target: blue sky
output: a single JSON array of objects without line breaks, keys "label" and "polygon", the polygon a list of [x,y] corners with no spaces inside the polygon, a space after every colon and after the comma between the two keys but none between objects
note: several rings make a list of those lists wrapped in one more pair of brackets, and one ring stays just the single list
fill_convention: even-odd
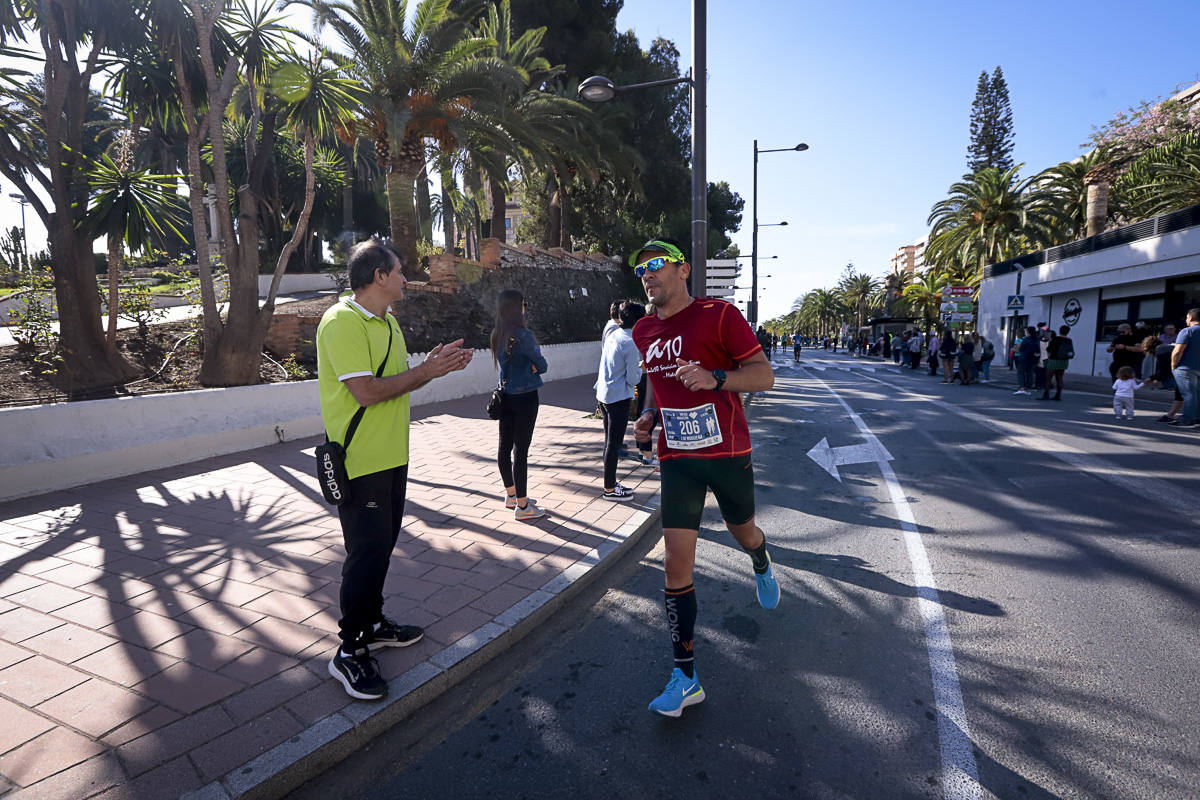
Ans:
[{"label": "blue sky", "polygon": [[[790,226],[761,229],[760,252],[780,259],[763,263],[762,320],[787,312],[793,300],[812,288],[831,285],[847,262],[873,274],[883,274],[895,249],[924,235],[929,209],[964,172],[970,107],[980,69],[1004,68],[1014,116],[1016,158],[1028,174],[1079,155],[1091,129],[1137,101],[1170,94],[1177,84],[1200,81],[1200,53],[1194,34],[1200,27],[1200,4],[1193,0],[1148,0],[1136,5],[1103,0],[984,3],[708,0],[708,178],[727,181],[747,200],[743,230],[734,237],[744,254],[750,252],[752,141],[757,137],[761,148],[783,148],[805,141],[810,151],[761,155],[759,175],[759,220],[764,223],[787,220]],[[684,69],[691,64],[691,0],[626,0],[617,26],[635,30],[646,48],[656,35],[674,40]],[[20,224],[19,208],[7,196],[12,189],[5,180],[0,198],[0,226]],[[44,238],[35,216],[28,211],[30,238],[37,247]]]},{"label": "blue sky", "polygon": [[[1002,66],[1009,88],[1015,127],[1015,157],[1028,174],[1079,155],[1092,129],[1138,101],[1168,94],[1179,83],[1200,81],[1200,53],[1194,33],[1200,28],[1200,4],[1192,0],[1152,0],[1138,4],[1107,2],[807,2],[710,0],[708,4],[708,179],[729,181],[746,201],[743,231],[734,237],[744,254],[751,251],[752,142],[757,137],[760,148],[788,147],[804,140],[809,152],[762,154],[759,167],[759,223],[789,221],[789,227],[760,229],[760,254],[781,257],[759,265],[764,274],[760,319],[779,316],[806,290],[833,284],[846,262],[873,274],[883,274],[895,249],[924,235],[929,209],[965,171],[969,112],[980,70]],[[636,30],[645,46],[658,34],[676,41],[685,65],[691,62],[691,0],[626,0],[617,25]]]}]

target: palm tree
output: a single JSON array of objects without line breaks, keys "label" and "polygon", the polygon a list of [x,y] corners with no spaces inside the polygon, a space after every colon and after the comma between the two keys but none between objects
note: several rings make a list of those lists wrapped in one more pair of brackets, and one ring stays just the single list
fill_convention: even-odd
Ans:
[{"label": "palm tree", "polygon": [[[329,62],[324,52],[315,52],[305,59],[291,61],[280,66],[273,75],[271,91],[287,105],[282,114],[283,123],[303,142],[305,185],[304,201],[291,238],[285,245],[279,257],[279,264],[285,267],[298,244],[306,235],[316,195],[316,171],[314,166],[318,139],[326,139],[336,134],[344,141],[354,141],[353,114],[357,110],[362,88],[357,82],[342,76],[344,69]],[[276,268],[269,292],[267,312],[271,311],[284,269]]]},{"label": "palm tree", "polygon": [[1114,189],[1134,218],[1143,219],[1200,203],[1200,134],[1186,134],[1173,141],[1146,152],[1129,165],[1128,171],[1117,180]]},{"label": "palm tree", "polygon": [[[44,90],[32,116],[43,144],[44,159],[9,139],[7,125],[0,134],[0,172],[20,189],[47,229],[57,304],[60,312],[60,334],[64,364],[63,374],[71,388],[116,385],[135,376],[138,371],[105,338],[91,255],[92,240],[87,229],[76,224],[76,209],[86,204],[88,189],[84,131],[89,109],[91,80],[100,70],[101,56],[127,46],[145,34],[139,19],[147,0],[59,0],[55,3],[0,0],[0,46],[25,32],[45,59]],[[39,198],[49,196],[49,204]]]},{"label": "palm tree", "polygon": [[1108,161],[1107,153],[1098,148],[1072,161],[1064,162],[1047,169],[1034,178],[1033,184],[1051,193],[1059,208],[1059,214],[1062,224],[1060,240],[1048,243],[1057,244],[1085,237],[1087,227],[1087,199],[1088,189],[1085,178],[1089,172]]},{"label": "palm tree", "polygon": [[904,288],[902,295],[911,303],[914,310],[920,313],[924,319],[926,332],[931,331],[939,317],[943,288],[948,285],[946,273],[936,268],[929,268],[914,276],[910,283]]},{"label": "palm tree", "polygon": [[337,34],[350,56],[336,57],[365,88],[364,122],[376,141],[377,158],[385,165],[392,238],[404,256],[409,277],[419,277],[414,197],[416,178],[426,166],[425,140],[433,140],[442,150],[453,151],[473,133],[503,135],[509,123],[503,113],[505,92],[522,90],[521,76],[504,62],[487,55],[496,42],[470,35],[467,21],[450,12],[448,0],[421,0],[409,25],[407,0],[288,0],[312,8],[317,27],[328,26]]},{"label": "palm tree", "polygon": [[868,304],[872,296],[879,287],[878,281],[865,273],[858,273],[848,269],[846,276],[842,278],[837,289],[846,307],[853,309],[856,316],[856,324],[855,333],[862,327]]},{"label": "palm tree", "polygon": [[1004,260],[1026,249],[1043,247],[1057,241],[1064,223],[1053,192],[1037,184],[1037,177],[1021,181],[1017,174],[1023,163],[1003,171],[990,166],[950,186],[950,196],[934,205],[927,222],[932,226],[925,256],[926,263],[942,268],[960,264],[978,272],[985,265]]},{"label": "palm tree", "polygon": [[158,175],[132,167],[132,132],[128,132],[119,146],[116,160],[105,154],[89,169],[90,203],[86,210],[80,209],[86,226],[91,230],[93,237],[106,236],[108,241],[108,323],[106,339],[110,346],[115,345],[118,306],[119,274],[122,249],[127,246],[131,252],[146,251],[153,243],[165,241],[169,234],[182,238],[179,228],[183,225],[182,207],[174,192],[178,176]]}]

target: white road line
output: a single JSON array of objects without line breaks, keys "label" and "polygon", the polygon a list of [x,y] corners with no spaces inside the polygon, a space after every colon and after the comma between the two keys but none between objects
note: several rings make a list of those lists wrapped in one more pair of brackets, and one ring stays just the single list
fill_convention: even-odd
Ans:
[{"label": "white road line", "polygon": [[1016,447],[1032,452],[1048,454],[1080,470],[1109,481],[1139,496],[1152,498],[1164,506],[1190,517],[1194,516],[1200,505],[1200,495],[1178,486],[1162,484],[1141,473],[1133,474],[1106,459],[1079,450],[1020,425],[991,418],[972,410],[962,408],[941,399],[922,394],[872,376],[868,379],[898,390],[991,429]]},{"label": "white road line", "polygon": [[[889,462],[881,456],[877,462],[887,487],[901,528],[912,567],[917,594],[918,607],[923,624],[934,693],[942,767],[942,789],[945,800],[978,800],[982,794],[950,636],[933,573],[914,515],[899,481]],[[876,436],[835,390],[819,378],[813,375],[811,379],[824,386],[846,411],[869,445],[878,448],[879,454],[887,452]]]}]

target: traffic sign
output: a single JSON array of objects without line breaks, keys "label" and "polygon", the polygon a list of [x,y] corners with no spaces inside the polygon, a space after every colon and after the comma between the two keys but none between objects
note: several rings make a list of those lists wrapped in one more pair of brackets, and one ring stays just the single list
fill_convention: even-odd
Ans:
[{"label": "traffic sign", "polygon": [[1025,304],[1023,295],[1013,295],[1008,296],[1007,305],[1007,310],[1022,310]]},{"label": "traffic sign", "polygon": [[957,304],[952,302],[943,302],[940,306],[940,311],[944,313],[949,313],[957,310]]},{"label": "traffic sign", "polygon": [[946,286],[943,290],[943,295],[950,297],[970,297],[974,295],[975,291],[971,286]]},{"label": "traffic sign", "polygon": [[962,312],[973,313],[975,310],[975,304],[972,302],[959,302],[955,304],[956,308],[954,310],[958,312]]},{"label": "traffic sign", "polygon": [[950,318],[951,322],[971,322],[974,318],[974,313],[964,313],[956,312],[950,314]]}]

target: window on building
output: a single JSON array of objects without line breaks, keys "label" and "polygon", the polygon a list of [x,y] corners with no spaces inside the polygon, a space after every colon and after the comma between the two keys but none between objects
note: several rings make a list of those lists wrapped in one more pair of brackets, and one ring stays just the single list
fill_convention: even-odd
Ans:
[{"label": "window on building", "polygon": [[1098,340],[1103,341],[1112,341],[1118,334],[1118,328],[1123,322],[1134,326],[1133,335],[1140,336],[1157,335],[1163,327],[1164,299],[1162,295],[1108,301],[1104,303]]},{"label": "window on building", "polygon": [[512,219],[506,217],[505,220],[505,228],[507,229],[511,229],[512,227]]}]

